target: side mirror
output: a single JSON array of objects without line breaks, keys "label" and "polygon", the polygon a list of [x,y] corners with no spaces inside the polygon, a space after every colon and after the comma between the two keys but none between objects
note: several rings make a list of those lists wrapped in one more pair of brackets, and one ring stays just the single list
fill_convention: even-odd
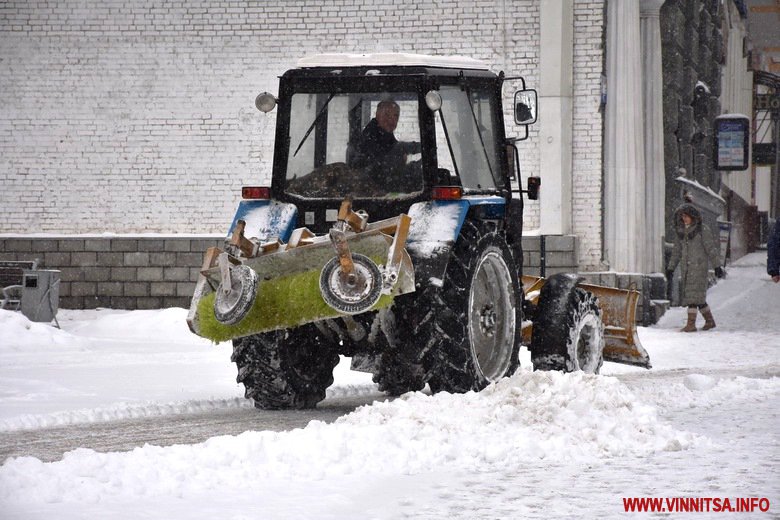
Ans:
[{"label": "side mirror", "polygon": [[515,92],[514,101],[514,112],[516,125],[529,125],[535,123],[537,119],[537,94],[535,90],[531,89],[526,89]]},{"label": "side mirror", "polygon": [[530,176],[527,181],[527,188],[526,192],[529,200],[538,200],[541,181],[540,177],[536,176]]}]

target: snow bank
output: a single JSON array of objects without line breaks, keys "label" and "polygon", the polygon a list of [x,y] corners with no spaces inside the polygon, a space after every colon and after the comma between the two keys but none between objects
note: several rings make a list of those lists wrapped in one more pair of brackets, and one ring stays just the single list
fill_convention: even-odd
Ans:
[{"label": "snow bank", "polygon": [[[229,342],[216,345],[191,333],[186,324],[186,309],[172,308],[157,310],[60,310],[58,318],[62,330],[47,324],[30,322],[22,313],[0,310],[0,432],[22,430],[176,414],[195,413],[240,407],[253,408],[252,402],[243,398],[244,388],[235,383],[235,367],[230,360],[231,346]],[[349,359],[344,359],[333,374],[339,381],[327,390],[327,398],[379,394],[370,374],[349,371]],[[197,385],[193,381],[193,374],[198,374]]]},{"label": "snow bank", "polygon": [[90,344],[88,339],[75,337],[69,333],[53,327],[47,323],[37,323],[29,321],[22,313],[0,309],[0,354],[14,352],[37,351],[56,349],[65,349],[71,351],[85,350]]},{"label": "snow bank", "polygon": [[94,340],[109,339],[113,342],[127,342],[150,341],[167,345],[180,344],[210,346],[212,342],[196,336],[189,331],[185,320],[186,310],[179,308],[168,309],[131,311],[102,309],[90,311],[77,311],[61,310],[58,314],[58,320],[63,329],[57,328],[48,323],[38,323],[32,322],[19,312],[0,310],[0,354],[11,352],[29,352],[75,350],[83,351],[97,344]]},{"label": "snow bank", "polygon": [[[88,423],[99,423],[112,421],[206,412],[229,409],[242,408],[254,409],[253,401],[241,397],[220,399],[201,399],[165,402],[148,401],[139,403],[121,402],[108,406],[64,411],[45,414],[24,414],[0,420],[0,432],[20,431]],[[366,396],[378,393],[377,385],[372,383],[362,384],[336,384],[326,390],[326,398],[336,398]]]},{"label": "snow bank", "polygon": [[178,445],[164,448],[147,445],[127,453],[98,453],[84,448],[67,453],[61,461],[46,464],[32,457],[9,459],[0,469],[0,499],[7,501],[99,501],[103,498],[129,498],[156,495],[182,496],[220,488],[245,488],[265,478],[323,479],[352,474],[416,474],[433,468],[470,471],[515,470],[530,460],[583,461],[626,456],[643,456],[660,451],[677,451],[708,440],[673,429],[658,419],[654,408],[639,403],[626,386],[614,378],[581,374],[521,371],[480,393],[427,395],[420,393],[408,394],[396,400],[365,406],[329,425],[313,420],[306,428],[283,432],[249,432],[236,436],[216,437],[198,445]]},{"label": "snow bank", "polygon": [[93,311],[59,311],[65,316],[59,320],[64,328],[75,335],[97,339],[106,339],[126,341],[144,341],[167,345],[174,344],[200,345],[206,347],[213,345],[210,341],[194,335],[189,329],[186,323],[186,310],[181,308],[166,308],[168,309],[129,311],[123,310],[100,309]]},{"label": "snow bank", "polygon": [[639,383],[636,392],[641,396],[643,401],[657,407],[661,412],[691,409],[711,409],[724,403],[738,399],[748,408],[750,402],[764,401],[770,399],[776,399],[780,393],[780,378],[776,377],[764,378],[754,378],[734,376],[720,378],[715,376],[694,373],[686,375],[681,381],[669,381],[662,385],[650,383]]},{"label": "snow bank", "polygon": [[119,403],[110,406],[94,408],[89,408],[45,414],[26,414],[6,419],[0,420],[0,432],[12,431],[29,430],[87,423],[96,423],[120,420],[155,417],[191,413],[202,413],[214,410],[220,410],[234,408],[254,408],[252,401],[242,398],[227,399],[190,400],[178,402],[160,403],[151,401],[142,403]]}]

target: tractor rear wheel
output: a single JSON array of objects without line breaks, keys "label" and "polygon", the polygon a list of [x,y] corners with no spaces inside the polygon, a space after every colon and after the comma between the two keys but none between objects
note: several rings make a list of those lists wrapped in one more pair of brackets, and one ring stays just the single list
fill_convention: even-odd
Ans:
[{"label": "tractor rear wheel", "polygon": [[430,294],[429,313],[424,326],[420,328],[418,341],[422,341],[427,351],[424,360],[432,392],[445,391],[456,393],[481,390],[489,384],[512,374],[517,369],[521,314],[517,270],[503,234],[497,231],[486,231],[472,221],[467,220],[453,249],[441,287]]},{"label": "tractor rear wheel", "polygon": [[297,328],[254,335],[234,340],[232,359],[238,367],[237,381],[245,386],[245,397],[253,399],[256,407],[262,409],[297,409],[312,408],[325,397],[326,390],[333,382],[333,370],[339,361],[334,342],[313,325],[305,325]]}]

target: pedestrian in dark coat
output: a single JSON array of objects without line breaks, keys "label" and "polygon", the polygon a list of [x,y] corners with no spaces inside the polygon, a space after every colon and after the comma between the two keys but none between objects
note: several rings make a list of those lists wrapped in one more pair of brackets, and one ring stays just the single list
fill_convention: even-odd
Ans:
[{"label": "pedestrian in dark coat", "polygon": [[773,230],[767,242],[767,272],[774,282],[776,283],[780,282],[780,217],[777,217]]},{"label": "pedestrian in dark coat", "polygon": [[675,210],[676,233],[674,249],[667,268],[667,275],[670,279],[675,269],[679,264],[681,273],[680,282],[680,304],[688,307],[688,320],[681,332],[696,332],[697,309],[705,319],[703,330],[709,330],[716,326],[710,307],[706,304],[706,294],[708,286],[708,264],[712,265],[718,278],[725,277],[725,272],[720,264],[718,252],[709,229],[703,224],[700,212],[693,204],[686,202]]}]

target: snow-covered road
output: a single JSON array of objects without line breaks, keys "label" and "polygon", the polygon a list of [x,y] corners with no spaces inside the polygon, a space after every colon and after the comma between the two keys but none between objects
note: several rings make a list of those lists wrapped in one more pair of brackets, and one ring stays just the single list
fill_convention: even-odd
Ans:
[{"label": "snow-covered road", "polygon": [[32,456],[47,462],[61,460],[64,453],[80,447],[86,447],[100,452],[129,451],[149,443],[161,446],[198,443],[219,435],[235,435],[251,430],[282,431],[305,427],[312,420],[330,423],[360,406],[389,398],[377,390],[370,394],[345,397],[330,397],[311,410],[268,411],[255,409],[248,400],[236,401],[242,405],[210,408],[200,411],[161,414],[107,421],[96,421],[41,428],[0,431],[0,461],[12,456]]},{"label": "snow-covered road", "polygon": [[[760,253],[742,258],[707,296],[719,325],[714,331],[681,334],[684,309],[672,309],[656,326],[638,331],[655,367],[650,371],[607,363],[601,376],[531,372],[527,362],[516,375],[477,394],[409,394],[393,401],[364,406],[330,424],[315,420],[306,427],[283,432],[255,431],[213,438],[203,443],[159,447],[150,444],[121,454],[79,449],[50,464],[31,457],[11,458],[0,467],[0,517],[5,518],[432,518],[570,518],[622,516],[625,497],[766,498],[775,517],[780,509],[777,396],[780,391],[780,285],[769,283]],[[228,408],[255,413],[241,398],[227,345],[211,346],[188,334],[181,309],[161,311],[61,312],[62,331],[24,321],[19,315],[0,311],[0,432],[33,430],[44,437],[47,427],[143,418],[219,412]],[[350,372],[340,364],[328,399],[361,396],[368,399],[377,392],[368,375]]]}]

